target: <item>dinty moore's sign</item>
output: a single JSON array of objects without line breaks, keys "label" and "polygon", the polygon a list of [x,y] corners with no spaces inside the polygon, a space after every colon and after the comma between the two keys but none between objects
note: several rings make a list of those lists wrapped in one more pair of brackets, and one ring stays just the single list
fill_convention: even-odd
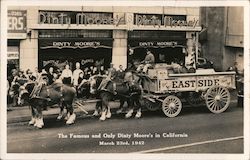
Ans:
[{"label": "dinty moore's sign", "polygon": [[43,10],[39,11],[39,24],[54,24],[69,25],[73,24],[80,25],[113,25],[117,26],[121,25],[125,25],[130,23],[137,26],[150,26],[148,25],[154,26],[165,27],[169,26],[172,27],[176,26],[187,27],[196,27],[198,24],[198,20],[196,19],[191,20],[187,21],[186,19],[186,15],[179,16],[175,15],[147,14],[134,14],[126,16],[126,13],[117,15],[114,16],[113,13],[91,12],[86,12],[52,11],[46,11]]},{"label": "dinty moore's sign", "polygon": [[55,48],[59,49],[68,48],[74,49],[93,48],[112,48],[112,40],[85,40],[74,38],[76,39],[64,39],[63,41],[58,39],[39,39],[39,43],[40,49],[46,49]]}]

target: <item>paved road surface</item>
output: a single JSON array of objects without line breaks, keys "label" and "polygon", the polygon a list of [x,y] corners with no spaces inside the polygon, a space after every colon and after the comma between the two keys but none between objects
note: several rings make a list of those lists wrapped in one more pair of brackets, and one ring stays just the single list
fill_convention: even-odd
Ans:
[{"label": "paved road surface", "polygon": [[[101,122],[96,118],[85,117],[79,117],[74,125],[66,126],[63,121],[57,121],[53,118],[49,118],[45,120],[45,127],[42,129],[36,129],[32,126],[28,126],[27,123],[20,123],[8,124],[7,131],[7,151],[10,153],[126,153],[131,152],[148,153],[243,153],[243,108],[238,108],[234,102],[226,112],[219,114],[211,114],[205,107],[197,108],[184,108],[182,112],[178,117],[172,118],[166,118],[161,111],[151,112],[144,112],[142,119],[124,119],[122,115],[114,115],[111,119]],[[122,134],[126,134],[131,135],[131,138],[116,138]],[[128,142],[129,145],[111,145],[113,144],[120,143],[117,141]],[[142,136],[150,136],[147,138],[136,138],[135,132]],[[117,136],[113,139],[107,136]],[[95,134],[97,138],[91,138]],[[107,144],[106,141],[110,145],[99,145],[102,144]],[[157,139],[155,134],[160,135]],[[76,138],[69,138],[74,135]],[[101,138],[97,137],[100,133]],[[172,137],[174,136],[183,136],[181,137]]]}]

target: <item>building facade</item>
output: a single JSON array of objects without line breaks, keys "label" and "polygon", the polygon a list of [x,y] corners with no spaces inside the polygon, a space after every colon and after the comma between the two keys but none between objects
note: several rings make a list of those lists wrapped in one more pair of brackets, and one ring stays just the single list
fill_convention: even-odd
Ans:
[{"label": "building facade", "polygon": [[[200,9],[195,7],[190,8],[172,7],[144,7],[138,6],[134,7],[116,6],[105,7],[97,6],[61,7],[35,6],[29,7],[12,7],[8,7],[8,66],[13,67],[12,63],[23,70],[30,69],[32,70],[37,67],[40,69],[52,61],[63,64],[66,61],[72,65],[76,62],[80,62],[82,66],[92,63],[92,64],[101,63],[106,69],[112,62],[116,68],[120,65],[126,66],[135,59],[139,61],[145,57],[146,49],[150,49],[155,55],[158,62],[162,59],[169,63],[176,59],[186,61],[192,58],[187,52],[191,52],[197,50],[197,46],[187,45],[198,40],[197,32],[201,30],[199,19]],[[180,46],[190,46],[186,51]],[[12,35],[12,30],[20,35]]]},{"label": "building facade", "polygon": [[201,16],[200,20],[204,30],[200,38],[201,42],[203,56],[210,60],[214,62],[214,65],[217,70],[225,70],[229,67],[234,65],[237,61],[239,71],[243,73],[244,65],[244,49],[243,51],[244,43],[244,7],[200,7],[200,16]]}]

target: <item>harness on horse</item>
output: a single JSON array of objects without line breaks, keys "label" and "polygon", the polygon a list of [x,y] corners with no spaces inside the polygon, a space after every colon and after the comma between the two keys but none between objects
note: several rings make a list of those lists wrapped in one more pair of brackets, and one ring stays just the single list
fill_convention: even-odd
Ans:
[{"label": "harness on horse", "polygon": [[[38,84],[38,85],[34,87],[30,96],[31,99],[38,98],[36,99],[41,99],[45,100],[49,102],[52,101],[50,98],[51,93],[49,92],[51,92],[49,87],[51,86],[48,86],[47,87],[45,82],[41,82],[39,83]],[[46,86],[46,91],[47,94],[46,97],[41,97],[40,94],[43,86]],[[61,93],[60,96],[61,102],[63,99],[63,85],[58,86],[60,87],[59,92]]]},{"label": "harness on horse", "polygon": [[40,94],[42,87],[46,84],[41,82],[39,83],[37,83],[39,84],[35,86],[31,93],[30,97],[33,98],[40,98]]}]

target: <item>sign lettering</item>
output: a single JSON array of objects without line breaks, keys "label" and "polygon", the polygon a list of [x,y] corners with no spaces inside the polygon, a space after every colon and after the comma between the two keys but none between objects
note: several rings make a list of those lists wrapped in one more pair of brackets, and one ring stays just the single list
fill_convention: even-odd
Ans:
[{"label": "sign lettering", "polygon": [[26,33],[26,25],[27,15],[26,11],[20,10],[8,10],[8,33]]},{"label": "sign lettering", "polygon": [[147,47],[152,46],[170,46],[168,47],[172,46],[176,46],[178,43],[174,41],[164,41],[156,42],[158,41],[153,41],[149,42],[151,41],[147,41],[145,42],[139,42],[139,46],[144,47],[149,46]]},{"label": "sign lettering", "polygon": [[70,12],[72,13],[65,12],[61,12],[43,11],[39,11],[39,23],[42,24],[59,24],[63,25],[65,24],[69,25],[73,24],[80,25],[114,25],[119,26],[117,25],[125,24],[125,15],[120,16],[116,15],[114,18],[112,13],[88,13]]},{"label": "sign lettering", "polygon": [[73,42],[75,43],[67,42],[54,42],[51,44],[55,47],[59,47],[61,48],[68,47],[72,46],[72,47],[76,46],[74,47],[89,46],[100,46],[101,44],[100,42],[92,41],[90,42]]},{"label": "sign lettering", "polygon": [[196,19],[195,18],[192,20],[187,21],[186,18],[186,16],[178,16],[160,15],[146,15],[135,14],[135,25],[140,26],[144,26],[151,25],[155,27],[155,26],[162,27],[168,27],[166,26],[174,27],[178,27],[176,26],[183,27],[195,27],[197,26],[199,21]]},{"label": "sign lettering", "polygon": [[165,80],[165,79],[160,81],[160,89],[161,91],[176,90],[187,91],[199,89],[205,89],[214,86],[218,85],[223,86],[229,86],[232,84],[232,80],[230,76],[200,76],[196,77],[183,77],[175,79],[171,79]]},{"label": "sign lettering", "polygon": [[107,48],[112,48],[112,41],[90,41],[72,40],[61,41],[50,39],[51,40],[45,39],[41,39],[39,43],[40,43],[40,47],[41,49],[56,48],[60,49],[65,48],[74,48],[72,49],[81,48],[89,48],[87,47],[96,48],[100,47]]},{"label": "sign lettering", "polygon": [[17,52],[7,52],[7,59],[19,59],[19,53]]}]

